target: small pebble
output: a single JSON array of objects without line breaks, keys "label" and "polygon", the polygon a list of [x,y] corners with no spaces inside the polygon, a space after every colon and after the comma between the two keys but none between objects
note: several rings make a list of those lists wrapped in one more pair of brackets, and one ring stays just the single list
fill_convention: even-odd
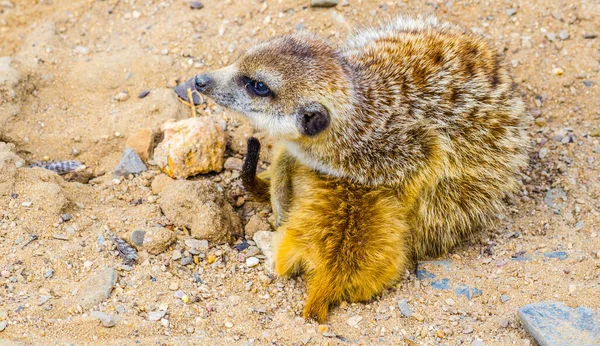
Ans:
[{"label": "small pebble", "polygon": [[225,322],[225,327],[230,328],[234,327],[233,326],[233,325],[230,321],[226,321],[228,322]]},{"label": "small pebble", "polygon": [[149,95],[150,91],[151,90],[144,90],[139,93],[138,98],[142,99]]},{"label": "small pebble", "polygon": [[558,76],[563,75],[564,71],[562,68],[555,68],[552,70],[552,74],[556,75]]},{"label": "small pebble", "polygon": [[133,241],[135,245],[140,246],[144,245],[143,244],[144,237],[146,233],[146,231],[140,230],[134,230],[136,231],[132,232],[132,241]]},{"label": "small pebble", "polygon": [[517,9],[515,8],[510,8],[505,10],[506,15],[511,16],[515,15],[517,13]]},{"label": "small pebble", "polygon": [[510,300],[510,297],[508,295],[504,294],[502,295],[501,295],[500,299],[502,303],[504,303]]},{"label": "small pebble", "polygon": [[47,279],[52,278],[54,274],[54,270],[53,269],[49,269],[49,270],[45,272],[43,276]]},{"label": "small pebble", "polygon": [[0,323],[0,332],[4,331],[7,327],[8,323],[7,321],[3,321],[1,322]]},{"label": "small pebble", "polygon": [[174,283],[170,284],[169,289],[173,291],[175,291],[179,289],[179,284],[176,282],[172,282]]},{"label": "small pebble", "polygon": [[166,314],[166,311],[156,311],[148,313],[148,320],[151,321],[158,321],[162,319]]},{"label": "small pebble", "polygon": [[103,312],[97,311],[93,311],[90,316],[93,316],[99,319],[104,327],[106,328],[110,328],[115,326],[115,322],[112,316],[109,315]]},{"label": "small pebble", "polygon": [[32,202],[24,202],[23,201],[22,206],[28,208],[32,206]]},{"label": "small pebble", "polygon": [[254,257],[250,257],[246,259],[246,265],[250,268],[257,266],[259,263],[260,262],[258,258]]},{"label": "small pebble", "polygon": [[70,221],[72,217],[71,216],[70,214],[66,213],[61,215],[61,219],[65,222]]},{"label": "small pebble", "polygon": [[398,301],[398,306],[402,316],[409,318],[413,315],[413,311],[412,310],[408,304],[406,299],[400,299],[402,300]]},{"label": "small pebble", "polygon": [[193,9],[202,9],[204,6],[201,2],[197,1],[194,1],[190,2],[190,8]]},{"label": "small pebble", "polygon": [[502,317],[499,321],[499,323],[500,327],[505,328],[507,328],[509,324],[509,321],[507,319],[503,318]]},{"label": "small pebble", "polygon": [[129,99],[129,94],[125,91],[121,91],[123,92],[118,93],[114,98],[116,101],[121,102],[125,101]]},{"label": "small pebble", "polygon": [[465,334],[469,334],[473,333],[473,328],[471,326],[467,326],[467,327],[463,329],[462,333]]},{"label": "small pebble", "polygon": [[569,34],[567,30],[561,30],[559,33],[559,38],[562,40],[567,40],[569,38]]},{"label": "small pebble", "polygon": [[352,317],[347,320],[347,324],[352,327],[354,327],[356,326],[362,321],[363,317],[358,315]]}]

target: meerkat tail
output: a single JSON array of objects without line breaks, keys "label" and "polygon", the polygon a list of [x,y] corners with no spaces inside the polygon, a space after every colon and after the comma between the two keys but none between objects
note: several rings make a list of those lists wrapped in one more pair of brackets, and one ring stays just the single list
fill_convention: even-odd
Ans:
[{"label": "meerkat tail", "polygon": [[327,319],[330,308],[340,303],[348,286],[347,280],[342,277],[346,274],[341,272],[336,275],[334,275],[326,268],[317,269],[311,276],[310,274],[307,281],[308,291],[308,297],[303,310],[303,317],[307,319],[313,319],[320,323],[324,323]]},{"label": "meerkat tail", "polygon": [[242,168],[242,182],[247,191],[251,193],[256,198],[261,201],[268,202],[270,198],[270,187],[268,181],[257,176],[256,172],[259,159],[260,149],[260,141],[254,137],[250,137],[247,142],[248,150]]}]

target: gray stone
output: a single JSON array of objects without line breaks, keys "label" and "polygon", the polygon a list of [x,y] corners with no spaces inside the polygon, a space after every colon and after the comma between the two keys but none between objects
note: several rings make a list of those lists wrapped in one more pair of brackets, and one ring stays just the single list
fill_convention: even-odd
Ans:
[{"label": "gray stone", "polygon": [[412,316],[413,312],[408,303],[406,299],[400,299],[402,300],[398,301],[398,306],[402,316],[409,318]]},{"label": "gray stone", "polygon": [[501,295],[500,299],[502,303],[504,303],[510,300],[510,297],[508,295],[504,294],[502,295]]},{"label": "gray stone", "polygon": [[332,7],[337,6],[338,2],[338,0],[311,0],[311,4],[310,2],[311,7]]},{"label": "gray stone", "polygon": [[510,8],[505,10],[506,15],[511,16],[515,15],[517,13],[517,9],[515,8]]},{"label": "gray stone", "polygon": [[562,40],[567,40],[569,38],[569,34],[567,30],[561,30],[559,33],[559,38]]},{"label": "gray stone", "polygon": [[8,322],[7,321],[4,321],[0,322],[0,332],[4,331],[6,328],[8,324]]},{"label": "gray stone", "polygon": [[111,268],[105,268],[88,278],[80,288],[79,303],[83,309],[88,309],[108,299],[113,288],[117,280],[117,274],[115,270]]},{"label": "gray stone", "polygon": [[523,306],[518,311],[518,315],[526,331],[537,341],[540,346],[585,345],[597,345],[600,338],[600,312],[591,309],[586,307],[571,308],[560,302],[548,301],[550,302],[539,302]]},{"label": "gray stone", "polygon": [[564,206],[567,196],[566,192],[561,188],[554,188],[548,190],[544,198],[544,202],[552,209],[559,212]]},{"label": "gray stone", "polygon": [[98,318],[101,322],[104,327],[109,328],[113,327],[115,326],[115,322],[112,316],[109,315],[103,312],[97,311],[92,311],[91,316]]},{"label": "gray stone", "polygon": [[137,246],[143,246],[143,242],[146,231],[140,230],[134,230],[136,231],[132,232],[132,239],[133,243]]},{"label": "gray stone", "polygon": [[134,150],[130,148],[126,148],[120,161],[114,171],[113,176],[126,176],[130,174],[137,174],[143,172],[147,170],[147,168],[139,156]]},{"label": "gray stone", "polygon": [[163,318],[166,314],[166,311],[156,311],[148,313],[148,320],[151,321],[158,321]]}]

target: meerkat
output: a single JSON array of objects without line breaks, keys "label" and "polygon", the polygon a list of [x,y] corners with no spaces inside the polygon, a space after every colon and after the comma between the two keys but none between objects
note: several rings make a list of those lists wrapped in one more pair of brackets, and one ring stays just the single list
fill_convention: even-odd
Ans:
[{"label": "meerkat", "polygon": [[355,183],[348,179],[329,176],[318,172],[298,161],[283,148],[276,150],[270,168],[259,176],[255,175],[261,143],[256,138],[249,138],[248,148],[242,171],[243,184],[251,194],[262,200],[277,195],[277,191],[284,185],[287,192],[287,216],[277,229],[274,244],[274,271],[278,276],[287,277],[304,273],[307,283],[308,297],[303,310],[303,317],[314,319],[320,323],[326,322],[329,309],[342,301],[355,302],[367,302],[395,283],[399,278],[413,263],[411,232],[409,223],[413,196],[406,194],[399,194],[397,189],[388,186],[374,187]]},{"label": "meerkat", "polygon": [[[502,209],[504,196],[518,189],[518,172],[526,163],[527,140],[523,124],[524,105],[507,69],[498,52],[488,41],[455,25],[438,21],[434,18],[401,18],[384,28],[359,31],[343,47],[337,48],[318,37],[302,33],[272,39],[249,49],[228,67],[196,76],[175,89],[182,99],[188,99],[185,90],[190,88],[213,99],[217,103],[246,115],[257,127],[279,141],[291,156],[304,165],[329,176],[343,178],[368,186],[393,186],[399,191],[417,191],[418,197],[413,207],[411,224],[417,240],[415,250],[418,257],[442,255],[476,230],[488,226]],[[280,223],[285,209],[286,193],[284,188],[275,197],[273,208],[280,211]]]}]

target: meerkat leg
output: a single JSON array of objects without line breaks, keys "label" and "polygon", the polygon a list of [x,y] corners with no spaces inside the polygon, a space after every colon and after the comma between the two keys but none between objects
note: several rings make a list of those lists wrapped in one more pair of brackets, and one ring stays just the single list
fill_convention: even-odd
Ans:
[{"label": "meerkat leg", "polygon": [[284,277],[291,277],[297,275],[301,272],[302,268],[303,249],[306,247],[297,239],[293,236],[293,232],[287,230],[284,226],[277,231],[273,241],[274,255],[274,266],[276,275]]}]

